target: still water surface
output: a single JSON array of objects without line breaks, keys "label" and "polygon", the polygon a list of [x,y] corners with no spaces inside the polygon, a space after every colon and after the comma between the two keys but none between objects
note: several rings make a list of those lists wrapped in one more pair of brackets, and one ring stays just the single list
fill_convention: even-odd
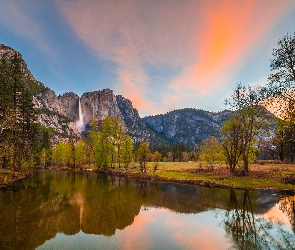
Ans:
[{"label": "still water surface", "polygon": [[160,183],[123,179],[90,173],[81,173],[39,170],[34,172],[31,178],[24,181],[21,186],[16,187],[9,191],[0,191],[0,249],[230,249],[295,249],[295,194],[290,192],[226,190],[222,189],[209,189],[171,183]]}]

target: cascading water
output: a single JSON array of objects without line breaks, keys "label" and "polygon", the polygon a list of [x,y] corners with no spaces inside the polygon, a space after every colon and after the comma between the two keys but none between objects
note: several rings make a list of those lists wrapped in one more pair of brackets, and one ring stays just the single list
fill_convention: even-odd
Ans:
[{"label": "cascading water", "polygon": [[80,97],[79,99],[79,118],[76,122],[76,127],[80,134],[83,130],[84,132],[85,127],[84,129],[83,114],[81,106]]}]

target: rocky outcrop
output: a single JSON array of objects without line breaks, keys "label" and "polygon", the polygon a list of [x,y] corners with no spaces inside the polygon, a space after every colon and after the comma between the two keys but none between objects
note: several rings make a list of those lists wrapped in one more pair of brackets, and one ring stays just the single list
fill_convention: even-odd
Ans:
[{"label": "rocky outcrop", "polygon": [[67,110],[64,103],[66,103],[66,98],[60,100],[60,97],[56,96],[55,92],[49,89],[45,89],[45,90],[33,97],[33,101],[34,105],[38,110],[38,122],[43,126],[50,129],[54,132],[51,137],[51,142],[53,145],[57,143],[62,140],[63,141],[70,137],[79,137],[80,135],[78,131],[76,130],[75,121],[70,115],[68,116],[67,114],[70,114]]},{"label": "rocky outcrop", "polygon": [[37,110],[38,116],[37,121],[43,126],[47,128],[51,131],[51,143],[55,145],[58,141],[65,140],[69,137],[78,137],[79,134],[75,126],[75,121],[77,110],[77,101],[79,97],[73,93],[67,93],[61,96],[57,97],[55,92],[46,87],[41,83],[37,81],[28,69],[27,65],[23,59],[21,54],[13,49],[0,43],[0,56],[11,62],[16,54],[20,60],[21,70],[25,77],[29,80],[28,83],[32,93],[33,97],[33,103]]},{"label": "rocky outcrop", "polygon": [[[104,120],[108,115],[120,117],[126,125],[128,133],[132,136],[134,142],[147,141],[154,143],[176,143],[183,142],[186,144],[193,145],[197,142],[211,135],[218,137],[220,136],[220,129],[224,120],[228,119],[230,112],[227,111],[216,113],[193,109],[174,110],[163,115],[149,116],[142,119],[139,115],[137,110],[132,106],[132,102],[120,95],[116,96],[111,89],[106,89],[98,91],[87,92],[82,95],[80,100],[83,117],[83,123],[86,129],[89,128],[90,121],[94,118],[99,121]],[[72,92],[57,96],[54,91],[47,88],[41,83],[36,80],[28,69],[24,60],[21,61],[22,71],[27,78],[32,80],[33,98],[34,105],[39,111],[38,120],[40,124],[54,131],[55,142],[62,138],[80,136],[75,126],[75,121],[79,120],[79,96]],[[7,46],[0,44],[0,56],[3,56],[10,61],[16,53],[22,58],[18,52]]]},{"label": "rocky outcrop", "polygon": [[182,109],[176,110],[160,115],[143,117],[142,122],[151,130],[171,143],[178,143],[182,142],[188,145],[194,146],[196,142],[198,142],[206,138],[211,135],[220,138],[220,131],[223,122],[229,118],[231,111],[224,111],[215,113],[197,109]]},{"label": "rocky outcrop", "polygon": [[132,106],[132,102],[129,100],[120,95],[119,94],[116,98],[117,104],[119,108],[122,119],[124,122],[127,128],[128,132],[132,137],[134,142],[146,141],[150,141],[152,143],[156,143],[160,141],[160,138],[157,137],[156,134],[149,130],[147,128],[140,117],[138,111]]},{"label": "rocky outcrop", "polygon": [[57,99],[58,99],[61,111],[62,114],[74,120],[74,121],[79,119],[78,115],[79,111],[78,112],[79,104],[79,96],[76,94],[72,92],[68,92],[64,94],[57,97]]},{"label": "rocky outcrop", "polygon": [[103,120],[109,115],[113,117],[113,116],[117,116],[121,118],[122,118],[120,111],[117,104],[115,95],[114,95],[112,90],[108,89],[103,89],[105,90],[89,92],[84,93],[81,97],[81,106],[83,114],[85,124],[89,124],[89,123],[94,117],[98,120]]},{"label": "rocky outcrop", "polygon": [[64,115],[63,111],[61,107],[61,103],[58,99],[54,91],[53,91],[49,89],[45,89],[45,90],[38,94],[34,96],[34,99],[33,99],[35,107],[39,109],[47,109],[51,111],[59,113]]},{"label": "rocky outcrop", "polygon": [[21,59],[21,70],[24,75],[31,80],[37,82],[37,81],[32,74],[28,69],[27,65],[23,59],[21,54],[12,48],[3,44],[0,44],[0,57],[4,56],[8,61],[11,61],[15,54],[16,55]]},{"label": "rocky outcrop", "polygon": [[148,130],[142,121],[137,110],[132,106],[132,102],[120,95],[116,96],[111,89],[105,89],[99,91],[87,92],[82,95],[80,100],[83,114],[83,119],[85,127],[88,128],[91,121],[94,117],[98,121],[102,121],[109,115],[112,117],[116,116],[121,118],[125,125],[128,133],[132,138],[134,142],[149,141],[155,143],[156,141],[156,137],[154,133]]}]

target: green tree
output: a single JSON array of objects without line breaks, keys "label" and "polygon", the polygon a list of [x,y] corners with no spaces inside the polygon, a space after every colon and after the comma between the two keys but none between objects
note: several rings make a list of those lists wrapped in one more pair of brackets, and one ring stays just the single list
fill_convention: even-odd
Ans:
[{"label": "green tree", "polygon": [[232,116],[231,119],[225,122],[224,123],[221,131],[222,135],[222,143],[221,143],[226,160],[227,164],[229,165],[230,171],[230,178],[232,178],[235,170],[235,168],[244,150],[245,145],[242,143],[241,139],[240,139],[243,132],[242,129],[242,122],[239,116],[235,117],[236,116]]},{"label": "green tree", "polygon": [[151,158],[154,163],[154,168],[153,173],[155,173],[158,168],[159,162],[160,161],[162,157],[161,153],[160,153],[157,151],[155,151],[151,156]]},{"label": "green tree", "polygon": [[110,131],[112,147],[113,148],[112,153],[113,153],[112,157],[112,161],[113,163],[115,159],[115,157],[118,162],[120,168],[120,164],[121,160],[120,158],[121,156],[121,152],[122,142],[124,141],[126,134],[127,129],[126,128],[122,120],[118,117],[114,117],[112,118],[111,119],[112,123],[111,124],[111,131]]},{"label": "green tree", "polygon": [[283,122],[279,122],[276,131],[276,139],[279,143],[280,159],[283,160],[285,155],[289,157],[293,161],[295,145],[294,131],[295,123],[295,100],[294,96],[295,70],[295,32],[293,35],[289,34],[286,35],[279,40],[277,47],[273,49],[271,63],[270,67],[273,73],[270,74],[268,78],[268,86],[264,90],[266,97],[269,98],[275,97],[282,101],[274,108],[278,109],[276,111],[284,121]]},{"label": "green tree", "polygon": [[200,159],[206,161],[208,165],[208,167],[210,167],[213,169],[215,162],[223,159],[222,150],[222,149],[218,141],[214,136],[210,136],[210,137],[204,140],[203,141],[203,147],[202,151],[200,155]]},{"label": "green tree", "polygon": [[125,136],[122,142],[121,151],[121,158],[124,164],[125,164],[125,168],[128,168],[129,164],[132,162],[133,158],[133,152],[134,146],[133,148],[132,138],[129,136]]},{"label": "green tree", "polygon": [[[235,151],[238,152],[242,149],[241,154],[243,162],[243,170],[245,175],[249,174],[248,173],[249,165],[249,159],[253,157],[253,151],[257,137],[262,129],[266,127],[262,110],[260,104],[263,99],[263,96],[259,87],[255,88],[242,86],[241,84],[237,84],[233,94],[230,98],[225,101],[228,106],[235,112],[231,120],[235,120],[231,124],[227,124],[227,130],[231,127],[236,131],[232,133],[239,137],[233,140],[226,140],[227,150],[230,142],[231,141],[235,144],[231,145],[240,147]],[[224,134],[227,135],[229,131]],[[236,143],[235,140],[239,140]],[[226,157],[229,155],[226,153]]]},{"label": "green tree", "polygon": [[146,164],[150,155],[150,150],[148,142],[141,142],[138,149],[137,150],[137,154],[138,160],[140,164],[140,168],[142,172],[142,173],[146,173]]},{"label": "green tree", "polygon": [[81,167],[86,163],[87,157],[87,148],[86,143],[84,139],[81,139],[75,146],[75,162],[77,165],[77,166]]},{"label": "green tree", "polygon": [[[127,158],[124,159],[125,164],[129,164],[128,160],[126,155],[130,150],[130,139],[126,140],[126,128],[122,120],[118,117],[113,117],[107,116],[103,121],[101,126],[97,126],[96,120],[91,123],[91,129],[89,133],[89,137],[90,137],[93,148],[94,155],[95,161],[97,166],[102,167],[105,171],[109,165],[112,167],[115,162],[118,162],[120,167],[121,159],[122,155],[126,156]],[[122,149],[123,142],[127,145],[127,149]],[[122,150],[126,150],[122,153]]]},{"label": "green tree", "polygon": [[33,95],[30,86],[32,84],[32,80],[28,79],[24,74],[22,70],[22,61],[19,55],[16,53],[10,61],[3,56],[0,62],[0,85],[1,89],[0,96],[0,139],[1,157],[5,163],[10,161],[14,171],[21,170],[22,166],[33,164],[34,146],[36,136],[38,131],[36,123],[37,116],[33,104]]},{"label": "green tree", "polygon": [[[287,118],[289,114],[294,112],[295,106],[294,91],[290,91],[290,89],[294,88],[295,78],[295,32],[293,35],[289,34],[286,35],[278,41],[278,46],[273,49],[272,57],[270,67],[273,73],[269,75],[268,80],[269,82],[265,92],[268,97],[278,97],[284,100],[288,104],[282,108],[287,109],[287,112],[284,112]],[[280,104],[279,110],[282,106]]]}]

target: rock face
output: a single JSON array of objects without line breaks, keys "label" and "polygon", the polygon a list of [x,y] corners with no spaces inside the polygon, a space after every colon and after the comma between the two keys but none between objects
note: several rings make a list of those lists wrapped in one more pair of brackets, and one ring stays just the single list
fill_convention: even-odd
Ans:
[{"label": "rock face", "polygon": [[121,115],[122,118],[127,128],[128,132],[132,137],[135,142],[145,141],[149,141],[153,143],[157,143],[162,141],[161,140],[156,134],[151,131],[149,131],[143,122],[139,115],[138,111],[132,106],[132,102],[129,100],[120,95],[119,94],[116,98],[117,104],[119,108]]},{"label": "rock face", "polygon": [[188,145],[194,146],[196,142],[200,141],[212,135],[218,138],[220,137],[220,130],[223,122],[229,118],[231,111],[224,111],[215,113],[197,109],[182,109],[180,110],[175,110],[162,115],[150,116],[144,117],[142,120],[147,127],[151,130],[171,143],[178,143],[182,142]]},{"label": "rock face", "polygon": [[70,113],[70,105],[68,110],[65,106],[69,102],[68,98],[62,96],[58,97],[56,95],[52,90],[48,89],[44,89],[44,90],[33,97],[33,102],[35,106],[39,111],[38,122],[45,127],[53,130],[54,132],[51,138],[51,142],[53,145],[57,143],[62,140],[62,141],[69,137],[79,137],[80,135],[76,129],[75,123],[75,119],[71,117],[72,113]]},{"label": "rock face", "polygon": [[103,89],[105,90],[89,92],[84,93],[81,97],[81,106],[83,114],[84,119],[84,123],[87,124],[94,118],[98,120],[103,120],[109,115],[113,117],[114,116],[118,116],[122,118],[117,104],[115,95],[114,95],[112,90],[108,89]]},{"label": "rock face", "polygon": [[79,98],[80,97],[76,94],[72,92],[71,92],[58,96],[57,99],[58,99],[61,111],[59,112],[70,118],[74,120],[74,121],[78,119]]},{"label": "rock face", "polygon": [[[134,142],[148,141],[154,144],[159,143],[178,143],[183,142],[192,146],[197,142],[211,135],[218,137],[220,136],[220,129],[224,120],[228,119],[230,112],[226,111],[216,113],[194,109],[185,109],[172,111],[162,115],[150,116],[141,119],[137,110],[132,106],[132,102],[120,95],[116,96],[111,89],[105,89],[99,91],[87,92],[82,95],[80,100],[83,117],[83,123],[87,130],[90,123],[93,118],[100,121],[106,118],[108,115],[120,117],[124,122],[127,128],[128,133],[132,136]],[[54,131],[54,140],[53,144],[68,137],[79,137],[80,135],[75,126],[75,121],[79,120],[79,96],[72,92],[57,96],[54,91],[47,88],[41,83],[36,80],[28,69],[26,63],[22,59],[22,72],[33,82],[35,90],[33,100],[35,106],[39,111],[38,122],[44,126]],[[4,55],[10,61],[16,53],[21,57],[18,52],[7,46],[0,44],[0,56]]]},{"label": "rock face", "polygon": [[0,57],[4,56],[8,61],[11,61],[15,54],[18,55],[21,59],[22,60],[21,64],[21,69],[25,76],[31,80],[37,82],[36,80],[29,70],[28,71],[27,65],[23,59],[22,59],[22,55],[18,52],[16,51],[12,48],[3,44],[0,44]]},{"label": "rock face", "polygon": [[[38,122],[45,127],[50,128],[51,139],[51,143],[55,144],[59,141],[67,139],[69,137],[75,137],[79,136],[79,134],[75,127],[74,117],[70,116],[74,114],[71,107],[67,108],[69,100],[67,104],[68,97],[68,93],[60,97],[56,96],[55,92],[46,87],[40,82],[36,80],[28,69],[27,66],[20,53],[9,47],[2,44],[0,44],[0,57],[4,57],[6,59],[11,62],[14,56],[16,55],[20,58],[21,62],[21,70],[25,77],[30,80],[29,85],[32,91],[33,98],[33,102],[38,111]],[[74,100],[74,98],[70,97]]]},{"label": "rock face", "polygon": [[114,95],[112,90],[108,89],[103,89],[105,90],[84,93],[81,97],[81,109],[82,107],[84,125],[89,128],[89,124],[94,117],[98,121],[102,121],[109,115],[113,117],[116,116],[121,118],[125,124],[128,134],[130,134],[134,142],[147,141],[156,142],[155,134],[148,130],[142,121],[139,115],[137,110],[133,107],[131,101],[119,95],[117,96]]}]

